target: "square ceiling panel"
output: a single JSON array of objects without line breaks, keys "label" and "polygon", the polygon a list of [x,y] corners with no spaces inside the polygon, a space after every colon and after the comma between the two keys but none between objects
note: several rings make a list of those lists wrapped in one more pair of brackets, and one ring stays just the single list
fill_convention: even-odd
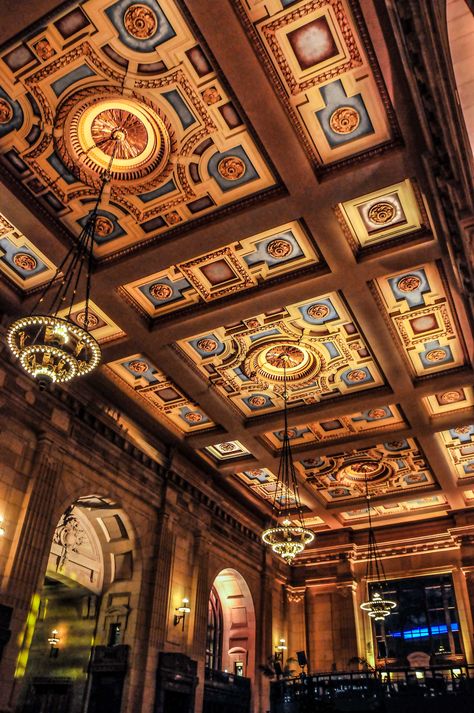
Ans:
[{"label": "square ceiling panel", "polygon": [[286,224],[228,245],[210,253],[201,255],[184,263],[178,263],[158,272],[122,286],[118,292],[146,317],[160,317],[164,314],[203,304],[271,283],[275,277],[290,276],[295,272],[301,277],[305,268],[313,270],[322,262],[300,222],[293,221]]},{"label": "square ceiling panel", "polygon": [[458,480],[466,482],[474,480],[474,424],[472,425],[463,425],[438,433],[444,448],[449,462]]},{"label": "square ceiling panel", "polygon": [[282,392],[285,363],[288,383],[289,407],[311,404],[324,400],[343,397],[365,389],[372,389],[383,385],[384,379],[340,293],[330,293],[265,314],[261,314],[232,325],[228,325],[178,342],[174,347],[178,354],[186,357],[199,372],[214,385],[219,394],[248,418],[280,410],[283,406]]},{"label": "square ceiling panel", "polygon": [[141,354],[137,354],[105,364],[106,373],[125,389],[130,390],[137,399],[144,399],[150,405],[167,425],[182,433],[188,434],[216,427],[206,414],[179,389],[174,382],[165,375],[161,370],[154,366],[151,360]]},{"label": "square ceiling panel", "polygon": [[466,363],[465,348],[453,310],[447,285],[441,266],[434,263],[430,263],[377,279],[373,285],[375,297],[393,334],[397,345],[408,364],[414,377],[423,377],[460,367]]},{"label": "square ceiling panel", "polygon": [[212,456],[213,459],[220,462],[243,458],[243,457],[252,456],[250,452],[240,441],[237,440],[233,441],[221,442],[204,448],[205,452]]},{"label": "square ceiling panel", "polygon": [[144,0],[139,5],[132,0],[88,0],[71,7],[70,3],[16,41],[0,58],[1,104],[5,120],[0,125],[0,159],[4,168],[47,210],[77,235],[87,219],[104,172],[110,169],[112,179],[109,192],[101,206],[96,232],[95,254],[100,257],[128,250],[172,230],[178,230],[197,220],[275,188],[276,178],[247,121],[181,2]]},{"label": "square ceiling panel", "polygon": [[435,485],[435,480],[415,439],[399,439],[363,449],[327,456],[320,456],[309,458],[296,462],[297,469],[305,478],[307,483],[321,495],[325,502],[332,503],[365,497],[367,481],[371,497],[387,496],[402,491],[431,488]]},{"label": "square ceiling panel", "polygon": [[80,327],[85,328],[87,320],[87,328],[90,334],[96,339],[99,344],[105,344],[126,335],[115,322],[109,317],[90,299],[87,317],[85,311],[85,301],[73,305],[70,312],[68,308],[59,312],[57,316],[65,318],[69,313],[69,319]]},{"label": "square ceiling panel", "polygon": [[259,0],[234,0],[244,25],[309,156],[319,171],[365,153],[373,153],[393,144],[397,136],[396,124],[358,4],[354,1],[340,0],[309,0],[291,3],[284,0],[273,0],[264,3]]},{"label": "square ceiling panel", "polygon": [[254,468],[236,474],[238,479],[256,496],[261,499],[270,502],[272,505],[274,502],[277,509],[291,507],[296,504],[295,493],[277,479],[275,475],[267,468]]},{"label": "square ceiling panel", "polygon": [[53,278],[56,272],[56,268],[51,261],[2,214],[0,212],[0,269],[8,281],[25,292],[33,290],[44,284]]},{"label": "square ceiling panel", "polygon": [[360,197],[339,204],[336,209],[336,215],[351,246],[356,253],[374,246],[383,247],[393,244],[394,240],[405,241],[415,239],[429,230],[429,220],[421,196],[416,185],[407,178],[405,181],[386,187]]},{"label": "square ceiling panel", "polygon": [[[385,430],[393,430],[406,427],[406,423],[397,406],[389,405],[369,409],[346,416],[340,416],[296,426],[289,427],[288,432],[290,439],[293,448],[306,446],[310,448],[315,444],[349,437],[357,434]],[[274,450],[278,451],[282,448],[283,430],[267,431],[263,436],[263,441]]]},{"label": "square ceiling panel", "polygon": [[435,417],[448,413],[459,412],[474,408],[474,387],[470,386],[463,387],[453,388],[428,396],[423,399],[424,404],[430,416]]}]

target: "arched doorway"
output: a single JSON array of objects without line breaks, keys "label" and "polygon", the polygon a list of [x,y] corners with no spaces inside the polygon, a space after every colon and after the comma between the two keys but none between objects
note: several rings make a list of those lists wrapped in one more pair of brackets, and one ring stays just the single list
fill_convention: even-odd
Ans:
[{"label": "arched doorway", "polygon": [[54,532],[43,586],[35,609],[36,621],[20,658],[24,662],[22,671],[21,712],[26,713],[97,713],[106,709],[108,713],[119,713],[127,667],[129,647],[133,632],[140,574],[132,525],[123,510],[114,500],[93,493],[78,499],[62,513]]},{"label": "arched doorway", "polygon": [[250,708],[251,686],[255,673],[255,613],[253,601],[249,588],[245,580],[237,570],[227,567],[217,575],[212,585],[209,598],[206,646],[206,678],[204,694],[204,713],[247,713]]}]

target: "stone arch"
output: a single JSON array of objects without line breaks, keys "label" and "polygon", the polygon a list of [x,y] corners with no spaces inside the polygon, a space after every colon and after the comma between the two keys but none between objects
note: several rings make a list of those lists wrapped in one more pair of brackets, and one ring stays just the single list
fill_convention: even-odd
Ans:
[{"label": "stone arch", "polygon": [[255,672],[256,638],[256,625],[254,601],[249,587],[244,577],[235,568],[227,567],[219,572],[214,579],[212,585],[219,597],[221,605],[223,622],[222,641],[222,670],[226,670],[230,673],[235,673],[239,664],[243,664],[243,675],[253,680]]}]

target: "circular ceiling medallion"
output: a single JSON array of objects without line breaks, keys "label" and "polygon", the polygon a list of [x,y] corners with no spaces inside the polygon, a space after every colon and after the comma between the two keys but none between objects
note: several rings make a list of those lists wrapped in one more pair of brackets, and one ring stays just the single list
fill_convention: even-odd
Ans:
[{"label": "circular ceiling medallion", "polygon": [[127,32],[134,38],[142,40],[148,39],[154,35],[158,27],[158,19],[155,13],[148,6],[141,4],[134,4],[129,6],[124,15],[124,25]]},{"label": "circular ceiling medallion", "polygon": [[130,361],[129,368],[130,370],[138,374],[142,374],[148,370],[148,365],[146,362],[139,360],[135,360],[131,362]]},{"label": "circular ceiling medallion", "polygon": [[85,311],[81,311],[75,316],[75,320],[79,325],[79,326],[83,327],[87,329],[93,329],[97,327],[99,323],[99,318],[93,313],[89,312],[87,316],[87,321],[86,319],[86,315]]},{"label": "circular ceiling medallion", "polygon": [[360,114],[355,108],[348,106],[340,107],[333,112],[329,120],[330,128],[336,133],[345,135],[354,132],[358,127],[360,123]]},{"label": "circular ceiling medallion", "polygon": [[231,442],[223,442],[225,443],[218,444],[217,447],[221,452],[229,453],[234,451],[239,450],[237,445]]},{"label": "circular ceiling medallion", "polygon": [[416,275],[406,275],[397,281],[397,286],[400,291],[405,293],[415,291],[420,287],[421,283],[421,279]]},{"label": "circular ceiling medallion", "polygon": [[280,239],[281,238],[270,241],[266,248],[268,253],[275,258],[283,258],[289,256],[293,251],[293,245],[288,240]]},{"label": "circular ceiling medallion", "polygon": [[425,356],[426,360],[432,362],[436,363],[437,362],[444,361],[446,358],[446,352],[442,349],[433,349],[429,351],[428,351]]},{"label": "circular ceiling medallion", "polygon": [[448,404],[455,403],[463,399],[463,395],[461,391],[453,390],[454,391],[449,391],[442,393],[439,397],[439,402],[442,404]]},{"label": "circular ceiling medallion", "polygon": [[384,417],[387,415],[384,409],[382,408],[373,408],[368,411],[368,414],[369,418],[375,419],[379,419]]},{"label": "circular ceiling medallion", "polygon": [[461,426],[454,429],[454,432],[460,435],[466,434],[470,432],[471,428],[470,426]]},{"label": "circular ceiling medallion", "polygon": [[5,124],[11,121],[13,117],[13,109],[9,102],[2,98],[0,98],[0,124]]},{"label": "circular ceiling medallion", "polygon": [[108,218],[104,216],[97,216],[95,224],[95,235],[102,238],[108,237],[112,233],[114,229],[114,225],[112,221]]},{"label": "circular ceiling medallion", "polygon": [[187,421],[194,424],[199,423],[203,420],[203,415],[198,412],[188,412],[184,417],[186,421]]},{"label": "circular ceiling medallion", "polygon": [[78,179],[97,188],[104,173],[110,170],[111,179],[114,183],[129,184],[125,187],[129,193],[143,192],[150,189],[154,184],[162,182],[171,169],[170,158],[174,146],[172,130],[162,112],[142,96],[123,97],[110,87],[92,87],[80,91],[65,100],[58,110],[55,121],[56,149],[67,167]]},{"label": "circular ceiling medallion", "polygon": [[264,385],[273,384],[283,384],[285,370],[288,383],[294,382],[303,383],[315,378],[322,366],[322,360],[320,355],[313,346],[284,340],[278,340],[257,345],[249,351],[243,366],[244,373],[250,378]]},{"label": "circular ceiling medallion", "polygon": [[229,156],[224,158],[218,163],[217,170],[222,177],[227,180],[232,181],[240,179],[246,173],[246,166],[242,159],[236,156]]},{"label": "circular ceiling medallion", "polygon": [[257,469],[251,469],[245,472],[249,475],[254,477],[258,477],[264,475],[264,469],[260,468],[255,468]]},{"label": "circular ceiling medallion", "polygon": [[202,338],[197,343],[197,348],[205,352],[212,352],[216,350],[218,346],[218,344],[216,340],[209,338]]},{"label": "circular ceiling medallion", "polygon": [[266,400],[265,396],[260,395],[256,395],[249,398],[249,404],[255,407],[260,407],[266,404]]},{"label": "circular ceiling medallion", "polygon": [[347,375],[347,380],[351,382],[357,382],[364,381],[367,377],[367,376],[366,372],[361,369],[357,369],[350,371]]},{"label": "circular ceiling medallion", "polygon": [[25,271],[30,272],[35,270],[38,264],[36,258],[29,254],[22,252],[18,252],[13,257],[13,261],[16,266]]},{"label": "circular ceiling medallion", "polygon": [[168,285],[164,283],[155,283],[150,286],[149,290],[152,297],[158,300],[165,300],[169,298],[173,293],[172,288]]},{"label": "circular ceiling medallion", "polygon": [[337,474],[337,479],[339,483],[350,485],[356,483],[365,483],[366,481],[373,486],[384,482],[390,478],[393,473],[391,466],[381,460],[373,459],[369,457],[362,457],[359,459],[341,466]]},{"label": "circular ceiling medallion", "polygon": [[330,312],[329,308],[326,304],[320,303],[316,303],[312,305],[307,309],[308,315],[314,319],[322,319],[326,317]]},{"label": "circular ceiling medallion", "polygon": [[368,218],[372,223],[383,225],[392,221],[395,215],[395,210],[394,206],[390,203],[386,201],[382,201],[376,203],[369,208],[368,213]]}]

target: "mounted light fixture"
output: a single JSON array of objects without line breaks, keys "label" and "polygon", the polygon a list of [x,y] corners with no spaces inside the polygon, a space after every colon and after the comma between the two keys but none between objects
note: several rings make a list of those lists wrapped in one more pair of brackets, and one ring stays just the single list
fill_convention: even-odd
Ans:
[{"label": "mounted light fixture", "polygon": [[187,613],[190,613],[191,609],[189,605],[189,600],[183,597],[181,606],[177,607],[176,611],[180,612],[180,614],[174,614],[174,624],[175,626],[182,622],[182,631],[184,631],[185,618]]},{"label": "mounted light fixture", "polygon": [[49,645],[50,644],[50,658],[56,658],[58,654],[59,650],[57,645],[60,641],[59,632],[57,629],[53,629],[48,640]]},{"label": "mounted light fixture", "polygon": [[2,516],[0,516],[0,537],[3,537],[5,534],[5,529],[3,525],[4,521],[4,517]]},{"label": "mounted light fixture", "polygon": [[366,571],[366,582],[373,582],[373,588],[369,600],[360,604],[360,608],[376,621],[384,621],[390,614],[392,610],[396,607],[396,603],[386,598],[384,590],[388,587],[382,561],[379,554],[374,530],[372,524],[369,488],[368,487],[368,478],[366,474],[365,481],[365,495],[369,521],[368,540],[368,555]]},{"label": "mounted light fixture", "polygon": [[275,653],[274,657],[275,661],[283,661],[284,651],[286,651],[287,650],[286,641],[283,637],[279,640],[279,644],[275,647]]},{"label": "mounted light fixture", "polygon": [[[108,168],[102,172],[100,189],[95,203],[79,236],[66,255],[50,281],[44,287],[30,314],[13,322],[7,332],[7,345],[26,372],[38,380],[40,389],[45,389],[52,383],[64,383],[90,372],[98,366],[101,356],[100,346],[89,333],[90,321],[90,296],[94,238],[99,208],[106,184],[110,181],[113,161],[116,153],[125,139],[123,131],[116,130],[109,138],[113,145]],[[78,292],[84,288],[85,302],[81,325],[74,323],[71,319],[73,305],[78,299]],[[63,312],[66,316],[59,317],[58,312]]]},{"label": "mounted light fixture", "polygon": [[275,525],[263,531],[261,536],[264,543],[270,546],[273,552],[282,557],[285,562],[291,564],[296,555],[302,552],[306,546],[314,540],[315,536],[312,531],[304,527],[301,504],[296,473],[291,450],[288,428],[288,416],[287,367],[291,366],[291,354],[282,349],[278,356],[278,362],[283,368],[284,429],[281,455],[277,479],[272,505],[272,520]]}]

